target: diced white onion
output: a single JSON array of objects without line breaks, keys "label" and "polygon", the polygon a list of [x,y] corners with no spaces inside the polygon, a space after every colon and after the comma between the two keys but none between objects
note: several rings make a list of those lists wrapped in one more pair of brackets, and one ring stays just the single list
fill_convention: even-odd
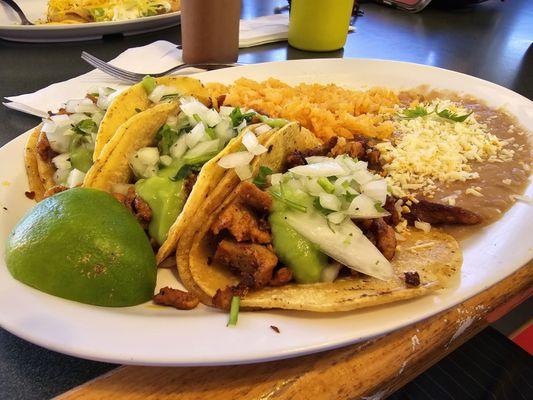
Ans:
[{"label": "diced white onion", "polygon": [[161,155],[159,161],[162,165],[166,166],[170,165],[172,162],[172,157],[171,157],[167,155]]},{"label": "diced white onion", "polygon": [[328,210],[339,211],[341,206],[341,202],[338,197],[332,194],[324,193],[319,196],[320,205]]},{"label": "diced white onion", "polygon": [[388,280],[394,277],[393,269],[390,263],[351,220],[347,219],[339,225],[330,226],[322,215],[315,212],[304,213],[290,210],[286,215],[286,222],[300,234],[319,247],[321,251],[342,264],[357,271],[382,280]]},{"label": "diced white onion", "polygon": [[164,85],[157,85],[148,97],[149,100],[154,103],[158,103],[164,95],[177,94],[177,92],[175,88],[166,86]]},{"label": "diced white onion", "polygon": [[92,114],[91,119],[99,126],[104,116],[104,113],[99,111]]},{"label": "diced white onion", "polygon": [[259,155],[264,153],[267,151],[266,147],[265,147],[260,144],[259,143],[257,138],[255,134],[250,130],[249,130],[244,133],[244,134],[242,138],[242,143],[249,152],[255,155]]},{"label": "diced white onion", "polygon": [[320,281],[323,282],[328,283],[332,282],[337,278],[339,273],[342,266],[340,263],[336,262],[330,264],[323,269],[321,273],[321,277]]},{"label": "diced white onion", "polygon": [[346,217],[346,215],[342,212],[333,212],[327,215],[327,219],[332,223],[335,224],[339,224],[343,222]]},{"label": "diced white onion", "polygon": [[267,124],[261,124],[254,129],[255,134],[258,136],[259,136],[272,130],[274,128],[272,128]]},{"label": "diced white onion", "polygon": [[203,116],[203,120],[209,127],[213,127],[217,125],[221,120],[221,118],[217,111],[213,109],[209,109]]},{"label": "diced white onion", "polygon": [[47,119],[43,121],[43,124],[41,128],[41,131],[47,134],[55,131],[57,127],[55,123],[52,121]]},{"label": "diced white onion", "polygon": [[66,114],[57,114],[59,115],[54,115],[50,117],[50,121],[51,120],[54,122],[57,127],[61,127],[72,124],[71,123],[71,121],[68,115]]},{"label": "diced white onion", "polygon": [[226,169],[235,168],[239,166],[250,164],[254,156],[247,151],[241,151],[239,152],[231,153],[222,157],[217,164],[221,167]]},{"label": "diced white onion", "polygon": [[219,110],[220,115],[227,116],[228,116],[233,112],[234,108],[235,107],[225,106],[221,106]]},{"label": "diced white onion", "polygon": [[380,204],[384,204],[386,200],[387,192],[387,182],[383,179],[371,181],[362,186],[362,192],[374,200],[380,202]]},{"label": "diced white onion", "polygon": [[197,100],[194,101],[190,101],[180,105],[181,110],[190,118],[194,118],[195,113],[196,114],[203,120],[205,115],[209,110],[204,104]]},{"label": "diced white onion", "polygon": [[77,112],[77,107],[79,106],[83,99],[74,99],[66,102],[65,107],[66,112],[69,113],[73,113]]},{"label": "diced white onion", "polygon": [[357,182],[361,185],[363,185],[370,181],[374,180],[374,175],[368,171],[366,170],[357,170],[352,173],[352,175]]},{"label": "diced white onion", "polygon": [[227,119],[228,118],[223,118],[214,128],[215,133],[219,139],[220,138],[224,143],[226,143],[232,138],[236,136],[236,133],[232,127],[231,120]]},{"label": "diced white onion", "polygon": [[83,101],[82,99],[76,108],[75,106],[75,112],[78,113],[87,113],[91,114],[97,111],[98,111],[98,107],[89,99],[83,99]]},{"label": "diced white onion", "polygon": [[158,148],[154,147],[145,147],[140,149],[129,159],[130,165],[135,175],[141,178],[147,178],[156,175],[158,170],[159,158],[159,152]]},{"label": "diced white onion", "polygon": [[272,186],[276,186],[277,185],[281,182],[283,174],[279,173],[274,173],[276,174],[272,174],[268,177],[270,177],[270,182]]},{"label": "diced white onion", "polygon": [[426,222],[418,221],[418,220],[414,222],[415,229],[416,228],[423,231],[423,232],[427,233],[431,231],[431,224],[430,224]]},{"label": "diced white onion", "polygon": [[249,151],[253,148],[259,144],[258,140],[254,133],[249,130],[248,130],[243,134],[242,139],[242,143],[246,148]]},{"label": "diced white onion", "polygon": [[332,160],[331,158],[323,156],[312,156],[304,158],[306,159],[307,164],[314,164],[326,162],[331,162]]},{"label": "diced white onion", "polygon": [[318,184],[317,180],[312,178],[304,177],[305,181],[304,180],[304,185],[306,189],[307,192],[314,196],[318,196],[321,194],[325,193],[324,189]]},{"label": "diced white onion", "polygon": [[170,147],[170,155],[175,159],[179,159],[184,155],[187,150],[187,143],[186,145],[187,134],[183,134],[185,135],[180,136],[176,142]]},{"label": "diced white onion", "polygon": [[85,173],[76,169],[73,169],[69,174],[67,180],[67,186],[71,188],[82,184],[85,176]]},{"label": "diced white onion", "polygon": [[243,181],[249,179],[252,177],[252,171],[250,165],[246,164],[247,165],[243,165],[235,167],[235,171],[238,176],[242,182]]},{"label": "diced white onion", "polygon": [[66,184],[66,181],[70,172],[70,170],[68,169],[58,169],[54,172],[53,179],[56,184]]},{"label": "diced white onion", "polygon": [[70,153],[64,153],[56,156],[51,160],[57,169],[62,170],[71,170]]},{"label": "diced white onion", "polygon": [[219,139],[215,139],[205,142],[201,142],[187,152],[184,157],[185,160],[189,160],[211,153],[215,152],[219,149],[220,143]]},{"label": "diced white onion", "polygon": [[377,202],[364,194],[361,194],[353,199],[348,209],[348,214],[353,218],[376,218],[385,215],[389,214],[377,211],[375,204]]},{"label": "diced white onion", "polygon": [[337,176],[344,175],[345,171],[339,164],[334,161],[330,160],[331,161],[322,162],[314,164],[306,165],[302,165],[291,168],[289,171],[295,174],[306,176],[317,177],[322,177]]},{"label": "diced white onion", "polygon": [[185,134],[186,139],[186,143],[189,148],[192,148],[206,136],[207,136],[205,129],[205,127],[203,123],[197,123],[196,125],[189,133]]},{"label": "diced white onion", "polygon": [[243,119],[243,120],[236,128],[237,132],[239,132],[239,134],[242,130],[243,129],[247,126],[247,123],[245,119]]}]

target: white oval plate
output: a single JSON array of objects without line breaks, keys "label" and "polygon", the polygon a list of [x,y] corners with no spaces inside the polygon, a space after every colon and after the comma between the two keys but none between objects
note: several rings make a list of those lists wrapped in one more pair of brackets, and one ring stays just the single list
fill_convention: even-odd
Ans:
[{"label": "white oval plate", "polygon": [[[57,25],[20,25],[20,20],[18,16],[9,6],[0,2],[0,38],[12,41],[23,42],[55,42],[78,41],[99,39],[104,35],[121,33],[128,36],[167,28],[179,24],[181,12],[177,12],[129,20]],[[30,21],[45,19],[46,15],[47,0],[25,0],[17,2]]]},{"label": "white oval plate", "polygon": [[[248,363],[291,357],[334,348],[377,336],[421,320],[455,305],[495,284],[519,268],[532,258],[533,250],[530,223],[533,218],[533,206],[518,202],[502,218],[462,244],[464,257],[460,283],[455,288],[414,300],[347,313],[320,314],[280,311],[241,312],[237,328],[226,328],[227,314],[202,306],[191,312],[166,309],[147,304],[129,308],[106,308],[84,305],[48,295],[26,286],[12,279],[5,265],[3,245],[0,251],[0,326],[27,340],[47,348],[83,358],[128,364],[188,366]],[[401,62],[358,59],[323,59],[268,63],[202,73],[195,76],[205,81],[230,82],[242,76],[260,80],[273,76],[290,83],[307,82],[334,83],[353,88],[359,88],[380,85],[398,89],[415,87],[421,84],[472,94],[487,101],[493,107],[505,106],[526,127],[533,127],[533,109],[531,101],[503,87],[472,77],[443,69]],[[27,133],[0,148],[0,239],[3,243],[15,223],[34,203],[23,196],[27,186],[23,163],[23,148]],[[167,285],[176,286],[176,276],[168,270],[161,270],[158,276],[158,288]],[[275,333],[269,325],[279,326],[281,333]],[[533,197],[533,184],[526,191]]]}]

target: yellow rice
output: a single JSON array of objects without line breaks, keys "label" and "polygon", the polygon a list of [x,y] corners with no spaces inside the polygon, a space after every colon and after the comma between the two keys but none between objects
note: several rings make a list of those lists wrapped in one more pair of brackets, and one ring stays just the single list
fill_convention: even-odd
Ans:
[{"label": "yellow rice", "polygon": [[263,82],[258,82],[245,78],[241,78],[228,87],[214,83],[206,85],[214,99],[225,93],[224,105],[239,106],[250,108],[274,118],[284,118],[299,122],[314,133],[321,139],[325,141],[334,136],[342,136],[350,139],[356,135],[361,135],[383,139],[390,137],[393,131],[393,126],[390,120],[394,110],[394,105],[399,104],[400,100],[393,91],[383,88],[375,88],[365,91],[361,91],[345,89],[333,84],[324,85],[318,84],[302,84],[292,87],[276,79],[271,78]]}]

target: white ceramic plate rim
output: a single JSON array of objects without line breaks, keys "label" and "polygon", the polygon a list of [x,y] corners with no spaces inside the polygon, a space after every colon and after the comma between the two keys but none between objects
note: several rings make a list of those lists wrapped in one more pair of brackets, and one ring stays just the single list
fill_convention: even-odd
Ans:
[{"label": "white ceramic plate rim", "polygon": [[[413,300],[354,312],[322,315],[279,311],[242,312],[237,328],[225,328],[227,316],[223,313],[203,307],[191,312],[181,312],[170,309],[155,309],[148,305],[122,309],[101,308],[79,304],[44,294],[13,280],[5,267],[3,245],[0,251],[0,325],[20,337],[47,348],[83,358],[127,364],[186,366],[249,363],[291,357],[339,347],[381,335],[426,318],[451,307],[484,290],[511,274],[532,258],[533,250],[528,222],[533,218],[532,206],[518,202],[498,221],[462,243],[465,258],[459,286],[436,294]],[[459,73],[428,66],[393,61],[354,59],[322,59],[275,62],[215,71],[195,75],[202,80],[229,82],[242,75],[254,79],[264,79],[275,76],[286,82],[333,82],[352,87],[381,85],[399,89],[416,87],[420,84],[472,94],[484,99],[493,107],[505,106],[528,128],[533,127],[533,106],[528,99],[498,85]],[[26,184],[22,160],[22,151],[26,133],[0,149],[0,205],[8,207],[9,212],[0,212],[0,237],[3,242],[14,223],[32,203],[23,196]],[[159,271],[158,287],[174,283],[175,278],[170,271]],[[281,328],[280,335],[269,329],[270,324]],[[533,186],[529,185],[526,194],[533,196]],[[464,316],[466,321],[476,316]]]}]

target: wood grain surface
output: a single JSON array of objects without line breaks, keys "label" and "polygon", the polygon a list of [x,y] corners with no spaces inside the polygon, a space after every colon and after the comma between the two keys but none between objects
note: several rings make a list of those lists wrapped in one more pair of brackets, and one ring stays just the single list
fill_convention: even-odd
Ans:
[{"label": "wood grain surface", "polygon": [[533,261],[529,263],[509,277],[478,295],[459,305],[426,320],[374,340],[323,353],[285,360],[251,365],[183,368],[123,366],[105,375],[65,393],[57,398],[62,400],[87,399],[181,399],[185,400],[200,399],[255,399],[268,400],[295,399],[352,399],[370,396],[377,400],[397,390],[459,346],[486,326],[495,309],[499,315],[511,309],[533,293]]}]

